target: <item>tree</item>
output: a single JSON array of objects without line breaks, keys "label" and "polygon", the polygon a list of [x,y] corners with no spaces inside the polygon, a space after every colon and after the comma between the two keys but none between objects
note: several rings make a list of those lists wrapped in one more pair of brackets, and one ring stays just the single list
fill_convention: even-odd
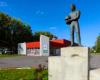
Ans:
[{"label": "tree", "polygon": [[3,14],[5,13],[0,13],[0,39],[1,41],[5,41],[8,30],[7,29],[8,27],[11,23],[11,17],[8,17],[10,16]]},{"label": "tree", "polygon": [[41,32],[35,32],[33,35],[34,41],[39,41],[40,39],[40,35],[44,35],[49,37],[51,39],[49,40],[56,39],[57,39],[57,37],[51,33],[49,32],[43,32],[39,31]]},{"label": "tree", "polygon": [[0,46],[3,47],[15,48],[18,49],[16,48],[18,43],[26,42],[29,41],[33,41],[33,36],[32,31],[30,26],[24,23],[20,20],[14,19],[16,18],[11,17],[8,15],[4,13],[0,12]]},{"label": "tree", "polygon": [[96,52],[99,53],[100,53],[100,34],[97,38],[96,45]]},{"label": "tree", "polygon": [[97,38],[96,43],[91,49],[91,53],[100,53],[100,34]]}]

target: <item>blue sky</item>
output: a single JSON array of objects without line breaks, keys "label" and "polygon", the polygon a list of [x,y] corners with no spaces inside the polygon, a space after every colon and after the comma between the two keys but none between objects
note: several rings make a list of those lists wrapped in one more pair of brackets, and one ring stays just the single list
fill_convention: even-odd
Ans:
[{"label": "blue sky", "polygon": [[71,3],[72,3],[76,4],[77,8],[81,11],[81,16],[79,22],[80,22],[81,34],[82,40],[82,44],[86,46],[93,46],[95,44],[96,38],[99,35],[100,31],[100,0],[0,0],[0,11],[3,12],[4,12],[18,19],[20,19],[25,23],[26,23],[30,25],[33,31],[33,32],[38,31],[49,31],[57,36],[61,39],[66,39],[70,40],[70,28],[65,23],[65,19],[64,21],[65,16],[67,16],[70,11],[70,7],[69,7]]}]

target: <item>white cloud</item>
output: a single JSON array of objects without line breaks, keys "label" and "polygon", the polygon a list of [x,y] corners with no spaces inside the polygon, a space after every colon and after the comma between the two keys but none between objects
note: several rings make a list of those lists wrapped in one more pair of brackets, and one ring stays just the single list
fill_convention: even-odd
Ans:
[{"label": "white cloud", "polygon": [[0,7],[8,6],[7,2],[1,1],[0,2]]},{"label": "white cloud", "polygon": [[57,29],[57,27],[50,27],[50,29],[55,30],[53,29]]},{"label": "white cloud", "polygon": [[45,14],[44,11],[38,10],[37,12],[36,10],[36,15],[44,15]]}]

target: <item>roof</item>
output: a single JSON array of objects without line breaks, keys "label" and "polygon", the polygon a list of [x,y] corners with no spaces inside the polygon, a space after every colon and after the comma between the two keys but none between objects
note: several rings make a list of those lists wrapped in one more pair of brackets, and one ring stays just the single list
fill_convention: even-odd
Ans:
[{"label": "roof", "polygon": [[[70,41],[63,39],[59,39],[61,40],[51,40],[50,43],[50,47],[58,48],[65,47],[69,46],[70,45]],[[40,42],[39,41],[37,42],[27,42],[26,45],[27,48],[40,48]]]},{"label": "roof", "polygon": [[59,47],[57,48],[66,47],[70,45],[70,41],[63,39],[59,39],[61,40],[51,40],[50,43],[51,48],[52,47],[57,47],[55,48]]},{"label": "roof", "polygon": [[40,48],[40,42],[27,42],[26,45],[27,48]]}]

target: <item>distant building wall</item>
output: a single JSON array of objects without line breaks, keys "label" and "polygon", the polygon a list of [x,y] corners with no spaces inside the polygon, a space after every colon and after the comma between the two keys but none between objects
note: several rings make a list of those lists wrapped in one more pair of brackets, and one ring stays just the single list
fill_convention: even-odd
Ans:
[{"label": "distant building wall", "polygon": [[27,56],[40,56],[40,49],[33,48],[31,49],[26,49]]},{"label": "distant building wall", "polygon": [[18,46],[18,54],[21,55],[26,55],[26,43],[19,43]]}]

